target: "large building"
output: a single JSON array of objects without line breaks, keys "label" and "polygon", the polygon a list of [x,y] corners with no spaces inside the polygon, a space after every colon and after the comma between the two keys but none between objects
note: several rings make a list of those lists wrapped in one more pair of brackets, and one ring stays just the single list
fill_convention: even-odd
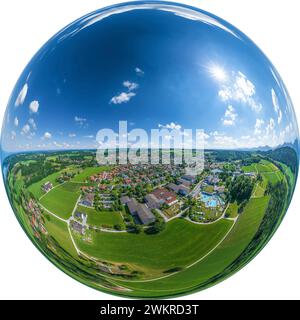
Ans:
[{"label": "large building", "polygon": [[190,191],[188,187],[182,184],[178,185],[177,185],[173,183],[169,183],[167,186],[167,188],[177,193],[178,194],[184,195],[184,196],[189,194]]},{"label": "large building", "polygon": [[152,209],[159,209],[163,203],[163,201],[159,200],[152,194],[149,194],[145,196],[145,200],[147,204],[148,207]]},{"label": "large building", "polygon": [[149,224],[155,221],[156,219],[154,215],[148,207],[147,208],[145,204],[142,204],[138,203],[136,199],[132,198],[127,204],[129,210],[132,216],[137,217],[140,222],[145,225]]},{"label": "large building", "polygon": [[151,194],[155,196],[158,200],[162,202],[162,204],[166,204],[170,206],[178,202],[177,198],[175,193],[164,188],[157,188],[159,189],[155,189]]}]

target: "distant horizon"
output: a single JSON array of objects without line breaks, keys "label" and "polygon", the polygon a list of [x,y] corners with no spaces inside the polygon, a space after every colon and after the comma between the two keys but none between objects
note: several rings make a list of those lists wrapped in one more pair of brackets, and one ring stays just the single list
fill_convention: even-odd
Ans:
[{"label": "distant horizon", "polygon": [[[62,152],[60,153],[71,151],[69,152],[76,151],[80,151],[97,152],[98,148],[72,148],[70,149],[46,149],[42,150],[42,149],[31,150],[9,151],[9,152],[1,150],[2,160],[2,162],[8,157],[12,155],[24,154],[33,153],[43,153],[58,152],[56,153]],[[272,150],[288,145],[294,146],[298,142],[299,144],[299,139],[295,139],[295,141],[291,143],[287,142],[284,143],[280,145],[273,147],[267,146],[269,145],[250,148],[204,148],[204,152],[211,151],[238,151],[245,152],[253,150],[257,150],[265,148]],[[148,148],[148,152],[149,151],[154,150],[152,151],[159,150],[181,150],[183,149],[176,148],[174,149],[170,148],[171,149],[165,148]],[[146,150],[147,148],[129,148],[126,150]],[[116,148],[116,150],[124,150],[124,148]],[[110,151],[115,150],[114,148],[111,148]],[[191,149],[187,149],[185,150],[189,150]],[[195,150],[197,149],[193,149],[191,150]],[[5,155],[4,157],[2,156]]]}]

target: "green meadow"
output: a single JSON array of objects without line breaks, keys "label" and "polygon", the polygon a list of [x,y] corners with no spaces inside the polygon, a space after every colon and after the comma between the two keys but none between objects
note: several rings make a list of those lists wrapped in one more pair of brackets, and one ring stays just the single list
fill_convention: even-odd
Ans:
[{"label": "green meadow", "polygon": [[100,173],[104,171],[109,171],[110,169],[110,167],[108,166],[103,166],[99,167],[90,167],[86,168],[72,179],[73,182],[86,182],[86,180],[91,176]]},{"label": "green meadow", "polygon": [[46,213],[45,215],[44,213],[45,226],[47,230],[51,235],[65,251],[71,254],[72,256],[77,257],[78,255],[76,250],[71,240],[71,238],[69,234],[67,223],[64,222]]},{"label": "green meadow", "polygon": [[68,219],[70,217],[73,210],[79,197],[80,193],[78,192],[71,192],[65,189],[64,185],[61,185],[47,193],[44,197],[41,198],[40,203],[47,209],[51,212],[60,217],[64,219]]},{"label": "green meadow", "polygon": [[243,213],[239,218],[232,230],[223,242],[205,258],[191,267],[168,277],[148,282],[138,282],[114,281],[135,291],[129,294],[133,296],[152,297],[157,297],[174,294],[183,294],[191,290],[197,290],[201,284],[205,284],[207,280],[222,272],[227,266],[234,262],[245,249],[255,234],[261,222],[268,204],[269,197],[251,198]]},{"label": "green meadow", "polygon": [[174,268],[182,268],[194,262],[206,254],[218,244],[229,230],[234,222],[227,220],[221,220],[213,224],[207,225],[200,225],[194,224],[183,219],[175,219],[168,223],[165,230],[158,234],[152,235],[124,233],[100,232],[92,231],[93,240],[91,244],[82,241],[79,236],[74,235],[75,240],[79,249],[91,256],[110,262],[122,263],[126,263],[142,271],[146,272],[146,276],[162,275]]},{"label": "green meadow", "polygon": [[78,206],[77,210],[76,211],[84,213],[86,213],[88,217],[87,222],[89,225],[93,226],[100,227],[104,225],[106,226],[110,226],[112,228],[117,224],[125,226],[124,225],[123,218],[119,212],[109,211],[98,211],[94,209],[85,207],[83,206]]}]

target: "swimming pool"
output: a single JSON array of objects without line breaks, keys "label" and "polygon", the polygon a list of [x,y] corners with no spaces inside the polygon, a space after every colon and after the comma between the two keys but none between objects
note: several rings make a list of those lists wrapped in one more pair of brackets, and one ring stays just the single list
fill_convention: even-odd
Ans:
[{"label": "swimming pool", "polygon": [[200,200],[204,202],[206,207],[210,207],[213,208],[218,206],[219,205],[223,205],[224,203],[222,199],[219,196],[215,195],[211,195],[204,192],[201,192],[200,196]]}]

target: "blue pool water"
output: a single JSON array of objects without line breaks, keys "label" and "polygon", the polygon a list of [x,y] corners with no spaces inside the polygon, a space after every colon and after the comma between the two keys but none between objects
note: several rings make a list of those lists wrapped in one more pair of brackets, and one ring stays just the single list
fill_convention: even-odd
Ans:
[{"label": "blue pool water", "polygon": [[212,195],[202,192],[200,196],[201,201],[203,201],[207,207],[211,207],[213,208],[218,206],[216,205],[222,205],[223,203],[222,199],[216,195]]}]

